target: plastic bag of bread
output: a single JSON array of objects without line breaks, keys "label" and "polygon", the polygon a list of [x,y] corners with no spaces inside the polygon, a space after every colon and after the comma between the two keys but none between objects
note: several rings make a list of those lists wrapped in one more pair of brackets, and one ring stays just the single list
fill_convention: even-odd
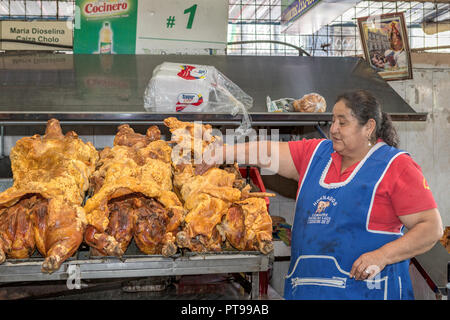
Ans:
[{"label": "plastic bag of bread", "polygon": [[326,102],[324,98],[320,95],[316,93],[312,93],[304,95],[301,99],[299,99],[294,101],[293,104],[295,111],[300,112],[307,112],[312,113],[325,112],[326,108]]},{"label": "plastic bag of bread", "polygon": [[444,234],[440,240],[440,242],[444,247],[450,254],[450,226],[447,226],[445,229]]}]

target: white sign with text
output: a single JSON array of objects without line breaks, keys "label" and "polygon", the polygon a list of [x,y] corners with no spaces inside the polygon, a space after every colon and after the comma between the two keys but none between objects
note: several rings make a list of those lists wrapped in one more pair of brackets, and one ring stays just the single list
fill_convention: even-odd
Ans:
[{"label": "white sign with text", "polygon": [[165,50],[169,53],[188,53],[192,51],[206,49],[225,49],[227,42],[228,14],[228,1],[224,0],[154,0],[150,1],[139,1],[138,6],[136,54],[155,53],[160,53]]},{"label": "white sign with text", "polygon": [[68,27],[70,24],[65,21],[0,21],[0,39],[2,40],[0,43],[0,49],[5,50],[62,50],[71,48],[73,42],[72,29]]}]

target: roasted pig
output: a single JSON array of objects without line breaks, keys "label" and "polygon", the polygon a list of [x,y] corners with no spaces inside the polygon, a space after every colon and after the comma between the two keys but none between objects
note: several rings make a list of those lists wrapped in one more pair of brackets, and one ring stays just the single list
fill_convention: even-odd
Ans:
[{"label": "roasted pig", "polygon": [[176,144],[173,161],[174,171],[174,186],[187,211],[182,231],[177,234],[177,245],[197,252],[220,251],[224,248],[234,248],[238,250],[258,250],[265,254],[273,251],[272,238],[272,224],[265,201],[260,197],[273,196],[273,194],[263,193],[251,193],[250,188],[240,174],[237,164],[221,166],[213,164],[208,165],[204,162],[196,161],[208,148],[221,141],[218,136],[212,136],[212,127],[208,125],[196,125],[192,123],[179,121],[175,118],[168,118],[163,121],[172,133],[172,142]]},{"label": "roasted pig", "polygon": [[14,182],[12,187],[0,194],[0,263],[4,262],[6,257],[22,259],[30,256],[36,247],[45,258],[41,271],[50,273],[58,269],[63,262],[75,253],[82,241],[86,223],[85,211],[81,206],[89,186],[89,177],[94,170],[98,157],[98,153],[90,142],[84,143],[73,130],[63,135],[58,119],[52,119],[48,121],[44,136],[36,135],[20,139],[12,149],[10,155]]},{"label": "roasted pig", "polygon": [[167,142],[160,140],[160,132],[156,126],[150,127],[145,136],[137,133],[127,125],[121,125],[115,138],[113,147],[102,150],[99,162],[91,180],[91,191],[92,197],[87,200],[85,207],[88,224],[85,235],[85,242],[94,248],[94,254],[114,256],[122,256],[133,238],[139,249],[146,254],[161,254],[165,256],[170,256],[176,253],[175,237],[184,218],[184,210],[181,203],[173,190],[172,182],[171,149]]}]

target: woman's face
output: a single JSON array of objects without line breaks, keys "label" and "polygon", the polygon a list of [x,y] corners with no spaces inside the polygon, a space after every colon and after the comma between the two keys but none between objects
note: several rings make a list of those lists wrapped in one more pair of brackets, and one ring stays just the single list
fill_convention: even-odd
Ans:
[{"label": "woman's face", "polygon": [[403,48],[403,45],[401,37],[399,37],[395,32],[392,36],[391,45],[393,50],[399,51],[400,50]]},{"label": "woman's face", "polygon": [[369,138],[373,130],[372,124],[370,120],[366,125],[361,126],[353,115],[351,109],[347,107],[342,100],[335,104],[333,111],[333,118],[330,130],[331,139],[333,143],[334,150],[343,156],[356,156],[368,151],[368,146]]}]

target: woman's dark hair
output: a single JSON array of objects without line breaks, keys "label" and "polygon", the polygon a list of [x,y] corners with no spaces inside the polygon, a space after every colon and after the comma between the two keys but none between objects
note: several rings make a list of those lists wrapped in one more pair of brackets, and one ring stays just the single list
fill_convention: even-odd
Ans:
[{"label": "woman's dark hair", "polygon": [[344,93],[338,96],[336,102],[343,101],[348,108],[351,109],[353,115],[358,121],[360,125],[365,125],[369,119],[374,119],[376,123],[375,136],[372,136],[371,142],[375,142],[379,138],[389,145],[395,147],[397,147],[399,143],[399,139],[395,128],[389,115],[381,110],[381,106],[378,100],[374,96],[373,94],[365,90],[357,90]]}]

